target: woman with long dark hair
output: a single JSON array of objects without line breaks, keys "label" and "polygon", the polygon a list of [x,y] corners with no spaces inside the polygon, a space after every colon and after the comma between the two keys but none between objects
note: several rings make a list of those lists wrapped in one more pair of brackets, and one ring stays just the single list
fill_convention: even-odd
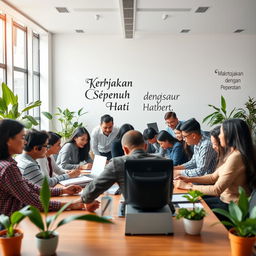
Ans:
[{"label": "woman with long dark hair", "polygon": [[[24,135],[25,137],[24,127],[22,124],[14,120],[4,119],[0,121],[0,214],[4,214],[9,216],[14,212],[20,209],[26,205],[32,205],[43,211],[39,197],[40,187],[29,182],[24,178],[23,178],[15,160],[11,156],[22,153],[25,143]],[[55,188],[51,189],[51,196],[57,196],[63,194],[72,194],[80,192],[82,187],[76,186],[71,186],[64,188]],[[50,210],[58,210],[67,202],[50,201]],[[72,209],[80,209],[85,208],[83,204],[79,202],[73,202],[70,207]]]},{"label": "woman with long dark hair", "polygon": [[83,169],[91,169],[92,165],[92,160],[89,154],[90,148],[90,135],[88,131],[83,127],[78,127],[74,132],[71,137],[69,141],[66,142],[60,151],[57,158],[57,164],[63,169],[69,170],[78,168]]},{"label": "woman with long dark hair", "polygon": [[123,156],[124,154],[121,143],[122,138],[125,133],[130,130],[134,130],[134,127],[132,125],[125,123],[127,124],[123,124],[120,128],[117,135],[113,141],[111,147],[111,153],[112,157],[114,157]]},{"label": "woman with long dark hair", "polygon": [[[245,121],[238,119],[230,119],[223,122],[220,129],[220,133],[219,137],[221,146],[225,148],[225,154],[223,164],[218,167],[214,173],[199,177],[185,177],[181,176],[177,178],[176,187],[180,188],[198,190],[211,197],[204,199],[211,208],[221,208],[227,210],[229,202],[232,201],[237,202],[239,197],[238,188],[240,186],[244,188],[248,195],[256,188],[256,157],[249,128]],[[209,184],[207,185],[194,185],[191,183],[204,184]]]},{"label": "woman with long dark hair", "polygon": [[183,147],[181,143],[175,138],[166,131],[165,130],[161,130],[157,137],[157,141],[164,150],[166,150],[166,157],[167,157],[172,160],[173,160],[173,164],[174,166],[183,164],[184,163],[187,161],[187,158],[183,149]]}]

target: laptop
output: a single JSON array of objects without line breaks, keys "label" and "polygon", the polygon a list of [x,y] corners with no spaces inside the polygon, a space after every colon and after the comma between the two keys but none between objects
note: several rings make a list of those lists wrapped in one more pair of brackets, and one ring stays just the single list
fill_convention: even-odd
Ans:
[{"label": "laptop", "polygon": [[93,166],[92,164],[92,169],[90,170],[85,170],[91,173],[85,176],[89,177],[94,178],[99,176],[103,171],[105,167],[107,159],[107,157],[99,155],[95,155],[94,157]]},{"label": "laptop", "polygon": [[156,122],[152,123],[148,123],[147,126],[149,128],[153,128],[158,134],[159,132],[158,126]]}]

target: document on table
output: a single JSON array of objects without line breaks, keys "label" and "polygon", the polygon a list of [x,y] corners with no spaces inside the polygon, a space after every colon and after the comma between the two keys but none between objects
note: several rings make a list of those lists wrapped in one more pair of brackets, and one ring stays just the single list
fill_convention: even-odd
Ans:
[{"label": "document on table", "polygon": [[89,182],[93,180],[92,178],[85,176],[80,176],[76,178],[67,179],[67,180],[60,181],[60,184],[65,186],[74,185],[84,184]]},{"label": "document on table", "polygon": [[[193,208],[193,204],[191,203],[177,203],[177,206],[180,208],[185,208],[192,209]],[[200,203],[195,203],[195,208],[203,208],[203,205]]]},{"label": "document on table", "polygon": [[183,197],[183,195],[189,195],[185,193],[183,194],[173,194],[172,197],[172,201],[173,203],[182,202],[189,202],[187,198]]}]

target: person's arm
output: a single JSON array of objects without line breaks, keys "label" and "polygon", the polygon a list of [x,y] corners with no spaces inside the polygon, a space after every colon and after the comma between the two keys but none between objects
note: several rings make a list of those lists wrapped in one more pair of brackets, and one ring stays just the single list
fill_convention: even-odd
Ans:
[{"label": "person's arm", "polygon": [[[212,148],[211,144],[209,143],[205,143],[197,152],[198,155],[196,156],[196,166],[193,168],[189,168],[189,167],[186,163],[184,164],[185,168],[186,169],[181,172],[181,175],[186,176],[193,177],[198,176],[202,176],[206,174],[206,173],[210,171],[213,172],[214,170],[215,165],[216,161],[216,153]],[[195,152],[192,158],[193,159],[195,159],[194,156],[196,155]]]},{"label": "person's arm", "polygon": [[53,156],[51,155],[50,157],[52,166],[53,172],[58,175],[61,175],[66,173],[66,170],[59,167],[56,162]]},{"label": "person's arm", "polygon": [[98,129],[94,129],[92,132],[91,136],[91,140],[92,150],[95,156],[96,155],[100,155],[99,151],[98,150],[98,142],[99,144],[98,139]]},{"label": "person's arm", "polygon": [[182,162],[184,158],[184,151],[182,145],[183,144],[178,143],[178,144],[174,146],[172,151],[171,158],[173,161],[173,165],[176,166],[182,163]]},{"label": "person's arm", "polygon": [[117,178],[114,169],[114,165],[113,161],[109,161],[111,162],[107,165],[106,166],[103,172],[95,179],[86,186],[82,193],[82,195],[81,197],[83,202],[87,204],[92,202],[101,194],[113,185],[117,180]]}]

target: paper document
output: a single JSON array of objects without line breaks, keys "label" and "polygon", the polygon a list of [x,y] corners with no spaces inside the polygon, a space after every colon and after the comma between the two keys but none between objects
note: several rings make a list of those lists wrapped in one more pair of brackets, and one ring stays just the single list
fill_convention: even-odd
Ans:
[{"label": "paper document", "polygon": [[[191,203],[179,203],[177,204],[179,208],[185,208],[192,209],[193,208],[193,204]],[[195,203],[195,207],[198,208],[203,208],[203,205],[200,203]]]},{"label": "paper document", "polygon": [[172,197],[172,201],[173,203],[178,202],[189,202],[187,198],[183,197],[183,195],[189,195],[187,194],[173,194]]},{"label": "paper document", "polygon": [[107,160],[107,157],[98,155],[95,155],[94,158],[93,165],[91,171],[91,175],[96,177],[100,175],[103,171]]},{"label": "paper document", "polygon": [[79,176],[79,177],[66,180],[60,181],[60,184],[66,186],[73,185],[77,185],[87,183],[93,180],[92,178],[85,176]]}]

